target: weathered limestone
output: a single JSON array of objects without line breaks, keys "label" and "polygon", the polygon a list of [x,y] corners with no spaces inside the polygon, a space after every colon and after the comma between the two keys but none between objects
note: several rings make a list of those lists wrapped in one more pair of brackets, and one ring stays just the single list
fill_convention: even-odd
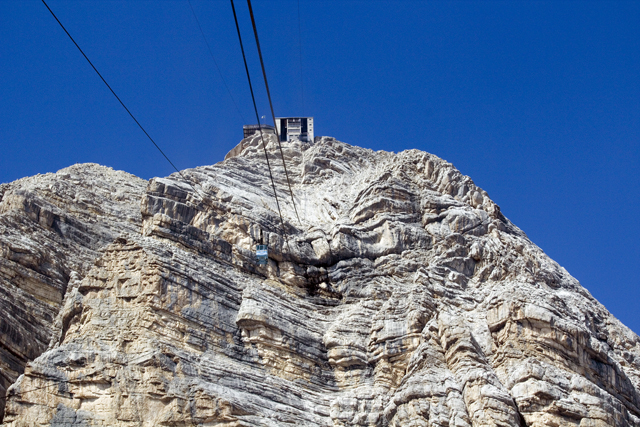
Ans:
[{"label": "weathered limestone", "polygon": [[[486,193],[447,162],[416,149],[396,154],[357,148],[326,137],[314,144],[288,143],[283,145],[300,220],[295,215],[275,140],[267,141],[285,227],[283,231],[258,137],[246,138],[219,164],[183,171],[197,192],[178,175],[150,180],[141,198],[139,234],[115,235],[90,266],[69,279],[65,298],[47,336],[53,336],[49,349],[27,365],[24,373],[10,389],[4,422],[9,426],[176,426],[451,426],[640,426],[640,338],[612,317],[584,288],[507,220]],[[269,243],[269,263],[263,267],[254,262],[255,244]]]},{"label": "weathered limestone", "polygon": [[0,314],[0,419],[3,412],[5,391],[24,370],[25,364],[44,352],[51,338],[53,320],[59,311],[69,280],[85,275],[99,255],[98,249],[110,243],[121,233],[139,233],[141,218],[139,211],[139,200],[145,189],[146,182],[129,174],[94,164],[73,165],[54,174],[39,175],[0,185]]}]

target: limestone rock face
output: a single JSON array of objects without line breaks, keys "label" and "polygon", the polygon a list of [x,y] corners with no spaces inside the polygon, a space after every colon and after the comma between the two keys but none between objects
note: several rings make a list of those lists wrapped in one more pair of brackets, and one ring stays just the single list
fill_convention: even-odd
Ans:
[{"label": "limestone rock face", "polygon": [[146,182],[132,175],[94,164],[70,166],[54,174],[39,175],[0,185],[0,397],[0,419],[4,409],[6,389],[23,373],[26,363],[38,356],[46,349],[52,336],[53,322],[59,310],[69,282],[81,278],[89,271],[99,254],[98,250],[110,243],[121,233],[139,233],[141,222],[139,201],[146,188]]},{"label": "limestone rock face", "polygon": [[[169,177],[151,179],[140,198],[140,219],[130,216],[131,233],[115,235],[98,256],[69,283],[56,320],[49,320],[50,348],[28,364],[23,374],[9,390],[4,422],[9,426],[282,426],[640,426],[640,340],[506,218],[484,192],[449,163],[416,149],[399,153],[374,152],[323,137],[314,144],[283,143],[296,206],[292,203],[276,142],[270,139],[267,145],[278,195],[276,202],[258,136],[243,140],[220,164],[187,170]],[[257,243],[269,244],[269,264],[257,265],[254,252]]]}]

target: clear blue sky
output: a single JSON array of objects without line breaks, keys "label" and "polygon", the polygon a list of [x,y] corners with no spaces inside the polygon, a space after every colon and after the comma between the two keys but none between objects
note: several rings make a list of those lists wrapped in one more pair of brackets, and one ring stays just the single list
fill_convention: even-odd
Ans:
[{"label": "clear blue sky", "polygon": [[[489,193],[507,216],[630,328],[640,333],[639,225],[640,193],[640,2],[536,1],[479,2],[363,1],[300,1],[301,39],[298,30],[298,1],[253,1],[276,115],[314,115],[317,135],[329,135],[351,144],[394,152],[417,147],[450,161]],[[229,1],[191,0],[239,111],[220,78],[186,1],[49,1],[50,6],[134,114],[180,169],[218,162],[241,138],[242,123],[255,122]],[[0,5],[0,182],[57,170],[78,162],[96,162],[146,178],[169,175],[172,170],[97,77],[39,0],[3,1]],[[245,1],[236,1],[261,114],[269,115]],[[302,70],[298,50],[302,42]]]}]

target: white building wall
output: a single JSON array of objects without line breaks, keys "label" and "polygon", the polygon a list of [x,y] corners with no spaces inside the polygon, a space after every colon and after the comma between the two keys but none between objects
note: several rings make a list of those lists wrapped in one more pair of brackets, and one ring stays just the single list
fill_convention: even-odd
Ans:
[{"label": "white building wall", "polygon": [[[286,121],[290,119],[307,119],[307,134],[309,142],[313,143],[315,134],[314,129],[314,121],[313,117],[276,117],[276,127],[278,135],[282,135],[283,131],[281,124],[281,121]],[[298,137],[301,130],[295,129],[286,129],[286,140],[289,141],[291,136]]]},{"label": "white building wall", "polygon": [[308,117],[308,132],[309,142],[312,143],[314,142],[314,121],[313,117]]}]

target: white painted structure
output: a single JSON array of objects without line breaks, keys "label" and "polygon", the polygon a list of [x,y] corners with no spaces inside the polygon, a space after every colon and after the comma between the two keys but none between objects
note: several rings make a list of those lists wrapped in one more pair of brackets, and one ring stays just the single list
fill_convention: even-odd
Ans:
[{"label": "white painted structure", "polygon": [[281,141],[289,141],[296,140],[313,143],[314,139],[314,121],[313,117],[278,117],[276,120],[276,129]]}]

